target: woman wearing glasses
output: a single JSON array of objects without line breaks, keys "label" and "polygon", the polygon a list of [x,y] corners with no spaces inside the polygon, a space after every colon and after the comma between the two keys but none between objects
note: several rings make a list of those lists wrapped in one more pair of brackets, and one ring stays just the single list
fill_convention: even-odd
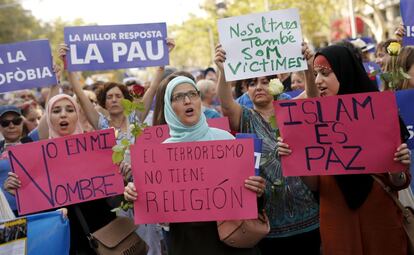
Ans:
[{"label": "woman wearing glasses", "polygon": [[[163,111],[165,120],[169,127],[171,137],[164,141],[164,143],[170,143],[200,141],[223,140],[235,139],[232,135],[226,131],[208,127],[205,116],[201,110],[201,102],[200,95],[193,80],[185,76],[177,76],[172,79],[174,73],[165,79],[170,80],[167,84],[164,80],[158,91],[165,91],[165,93],[157,93],[157,98],[162,97],[164,101]],[[259,251],[255,248],[245,249],[240,249],[227,246],[219,240],[216,222],[197,222],[175,223],[170,223],[170,233],[171,241],[168,254],[173,255],[178,254],[182,255],[189,254],[214,254],[218,255],[223,254],[258,254]],[[251,176],[245,182],[245,187],[251,191],[256,193],[259,198],[262,194],[265,186],[263,178],[258,176]],[[125,189],[124,194],[126,200],[133,201],[137,199],[137,195],[134,184],[131,181]],[[157,106],[154,116],[159,116],[157,112],[161,108]]]}]

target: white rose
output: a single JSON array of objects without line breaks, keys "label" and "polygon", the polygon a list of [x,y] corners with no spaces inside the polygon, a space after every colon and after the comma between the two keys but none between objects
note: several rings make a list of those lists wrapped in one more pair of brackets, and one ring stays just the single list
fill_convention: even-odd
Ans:
[{"label": "white rose", "polygon": [[277,96],[283,93],[284,89],[284,87],[282,83],[279,79],[275,78],[275,79],[270,80],[269,85],[269,91],[273,96]]}]

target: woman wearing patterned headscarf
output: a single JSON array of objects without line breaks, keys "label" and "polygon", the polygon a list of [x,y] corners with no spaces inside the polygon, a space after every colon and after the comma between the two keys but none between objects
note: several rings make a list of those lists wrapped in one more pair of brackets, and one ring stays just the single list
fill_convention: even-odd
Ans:
[{"label": "woman wearing patterned headscarf", "polygon": [[[407,239],[402,224],[402,215],[392,200],[379,184],[369,175],[358,175],[318,176],[302,177],[311,189],[320,193],[320,227],[322,242],[323,254],[366,255],[386,254],[407,255]],[[378,91],[377,87],[371,82],[362,65],[348,49],[342,46],[329,46],[317,53],[314,60],[315,82],[321,97]],[[402,143],[392,157],[406,166],[400,173],[378,175],[386,185],[390,186],[395,192],[408,186],[410,182],[409,166],[411,162],[410,153],[406,144]],[[279,155],[286,156],[292,152],[286,143],[283,143],[283,139],[279,139]]]}]

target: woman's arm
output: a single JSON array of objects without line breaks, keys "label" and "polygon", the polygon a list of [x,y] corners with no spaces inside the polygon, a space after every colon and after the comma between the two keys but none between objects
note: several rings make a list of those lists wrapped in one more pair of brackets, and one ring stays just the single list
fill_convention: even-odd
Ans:
[{"label": "woman's arm", "polygon": [[[83,91],[77,75],[73,72],[68,72],[68,80],[72,87],[74,92],[79,100],[81,106],[86,116],[87,120],[91,123],[95,130],[98,130],[99,114],[98,112]],[[65,61],[66,56],[69,49],[66,44],[61,44],[58,51],[59,57],[62,61]]]},{"label": "woman's arm", "polygon": [[[150,86],[146,92],[143,97],[144,108],[144,112],[136,112],[139,117],[141,122],[143,122],[147,116],[150,110],[155,95],[162,80],[162,79],[164,72],[165,67],[163,66],[159,66],[156,71],[155,76],[151,82]],[[167,38],[167,44],[169,52],[170,54],[175,47],[175,43],[173,39],[171,39]]]},{"label": "woman's arm", "polygon": [[226,54],[224,50],[220,44],[216,46],[215,62],[218,68],[218,94],[221,104],[223,115],[229,117],[230,126],[231,130],[239,131],[240,127],[240,123],[242,114],[242,107],[234,101],[232,93],[231,84],[226,82],[225,78],[224,69],[224,63],[226,58]]},{"label": "woman's arm", "polygon": [[[309,98],[319,97],[319,92],[317,88],[315,83],[315,79],[313,67],[313,63],[314,55],[312,51],[308,46],[307,43],[303,42],[302,45],[302,53],[304,57],[306,60],[308,68],[305,72],[305,87],[306,97]],[[304,95],[300,96],[304,98]]]}]

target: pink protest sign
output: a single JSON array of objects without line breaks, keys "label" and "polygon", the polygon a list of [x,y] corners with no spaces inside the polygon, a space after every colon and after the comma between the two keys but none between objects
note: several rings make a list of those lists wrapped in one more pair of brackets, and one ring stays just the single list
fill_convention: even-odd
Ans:
[{"label": "pink protest sign", "polygon": [[282,157],[282,168],[284,176],[328,175],[345,174],[358,174],[381,173],[389,171],[402,171],[403,165],[392,160],[397,148],[401,143],[399,123],[395,95],[390,92],[377,92],[375,93],[368,93],[300,100],[280,101],[274,102],[276,116],[281,135],[292,150],[292,155]]},{"label": "pink protest sign", "polygon": [[124,188],[122,176],[118,173],[117,166],[112,163],[112,146],[116,143],[113,129],[99,131],[47,140],[10,147],[9,158],[12,170],[18,175],[22,185],[16,195],[19,214],[26,214],[45,210],[116,195],[122,193]]},{"label": "pink protest sign", "polygon": [[[142,135],[137,139],[137,143],[149,143],[147,142],[156,143],[161,143],[170,137],[168,125],[159,125],[155,126],[152,126],[145,128]],[[229,122],[227,117],[221,117],[223,118],[208,119],[207,121],[209,126],[212,127],[224,130],[230,132]]]},{"label": "pink protest sign", "polygon": [[254,175],[254,156],[253,141],[249,139],[241,139],[239,140],[229,140],[202,142],[159,144],[151,143],[145,143],[138,146],[134,146],[131,150],[132,169],[136,188],[138,193],[138,198],[134,205],[135,222],[139,224],[165,222],[191,222],[257,218],[256,194],[244,187],[244,181],[250,176]]}]

